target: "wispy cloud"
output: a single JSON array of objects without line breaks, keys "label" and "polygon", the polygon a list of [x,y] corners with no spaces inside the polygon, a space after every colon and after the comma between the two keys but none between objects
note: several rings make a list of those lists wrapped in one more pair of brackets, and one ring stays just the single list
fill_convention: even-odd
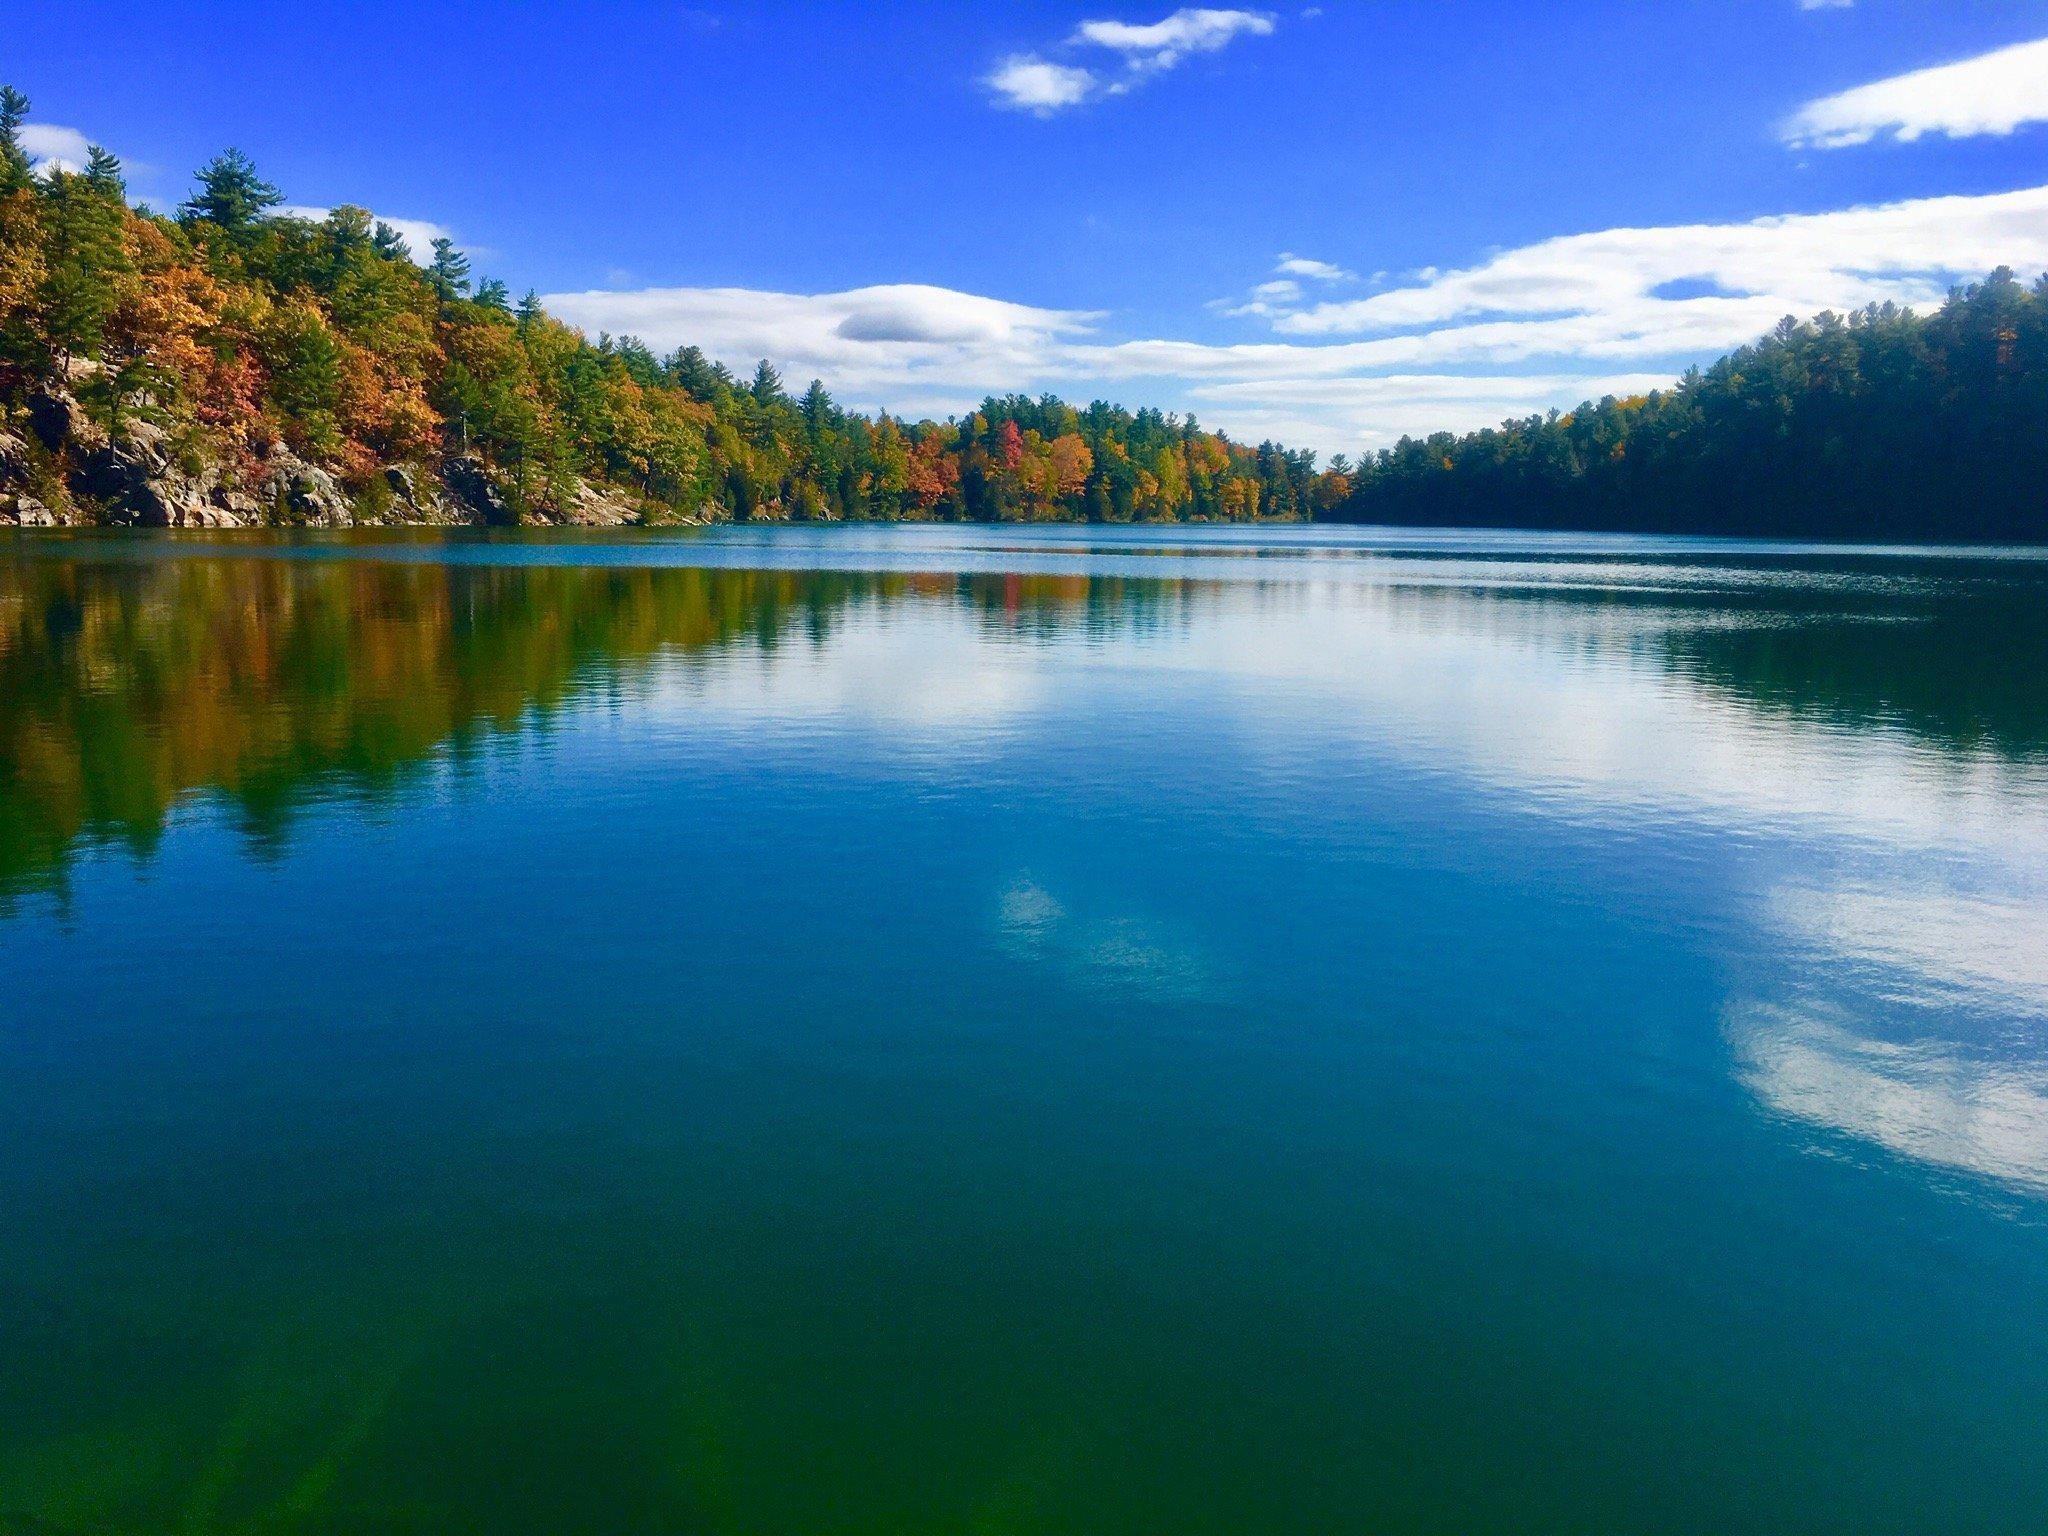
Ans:
[{"label": "wispy cloud", "polygon": [[1725,346],[1751,336],[1782,314],[1847,309],[1884,301],[1919,305],[1940,300],[1953,277],[1982,273],[2003,262],[2033,271],[2048,266],[2048,186],[2001,194],[1928,198],[1814,214],[1775,216],[1740,223],[1624,228],[1552,239],[1500,253],[1479,266],[1447,271],[1361,299],[1325,303],[1277,318],[1274,328],[1289,335],[1384,335],[1393,346],[1421,345],[1432,353],[1477,350],[1497,360],[1555,353],[1613,356],[1649,356]]},{"label": "wispy cloud", "polygon": [[891,285],[818,295],[729,288],[662,288],[549,295],[551,310],[587,330],[637,334],[661,350],[691,342],[738,368],[765,355],[795,379],[816,375],[849,402],[950,415],[993,391],[1141,386],[1146,398],[1191,409],[1242,438],[1270,435],[1327,451],[1382,444],[1409,432],[1471,427],[1604,394],[1641,393],[1695,362],[1757,337],[1783,316],[1889,300],[1915,306],[1939,302],[1950,284],[2005,263],[2030,271],[2048,270],[2048,186],[2013,193],[1933,199],[1737,223],[1612,230],[1564,237],[1501,253],[1474,267],[1416,275],[1401,286],[1355,299],[1309,302],[1316,288],[1345,278],[1279,271],[1252,290],[1275,339],[1234,344],[1110,334],[1111,316],[1080,309],[1043,308],[926,285]]},{"label": "wispy cloud", "polygon": [[1219,51],[1241,36],[1263,36],[1272,34],[1276,23],[1270,14],[1246,10],[1184,8],[1156,23],[1140,24],[1109,20],[1084,21],[1077,30],[1075,41],[1114,50],[1122,55],[1128,67],[1146,74],[1172,69],[1193,54]]},{"label": "wispy cloud", "polygon": [[1084,21],[1062,46],[1072,55],[1091,48],[1116,55],[1117,64],[1103,67],[1064,63],[1033,53],[1014,54],[1001,60],[983,80],[998,105],[1048,116],[1099,98],[1126,94],[1152,78],[1172,70],[1194,55],[1218,52],[1240,37],[1271,35],[1277,23],[1270,13],[1237,9],[1183,8],[1156,22],[1138,23],[1109,19]]},{"label": "wispy cloud", "polygon": [[1257,317],[1273,319],[1296,312],[1305,298],[1304,283],[1335,284],[1356,281],[1355,274],[1332,263],[1284,252],[1276,260],[1273,278],[1254,285],[1245,298],[1213,300],[1208,307],[1231,317]]},{"label": "wispy cloud", "polygon": [[2048,39],[2011,46],[1967,60],[1891,77],[1807,103],[1781,126],[1781,138],[1796,147],[1834,148],[1864,144],[1887,133],[1905,142],[1936,134],[1953,138],[2010,134],[2025,125],[2048,121]]},{"label": "wispy cloud", "polygon": [[1312,279],[1324,282],[1340,282],[1352,280],[1356,275],[1337,265],[1283,251],[1278,260],[1275,271],[1286,276]]}]

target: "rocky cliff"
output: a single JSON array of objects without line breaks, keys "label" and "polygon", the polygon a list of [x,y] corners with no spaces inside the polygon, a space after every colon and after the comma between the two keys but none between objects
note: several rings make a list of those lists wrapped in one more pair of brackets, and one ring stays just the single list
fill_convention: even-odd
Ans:
[{"label": "rocky cliff", "polygon": [[108,427],[93,419],[74,393],[74,377],[44,383],[26,395],[24,409],[0,420],[0,526],[41,527],[91,525],[149,528],[346,527],[365,525],[511,526],[522,523],[617,527],[645,522],[644,510],[616,490],[582,481],[550,502],[521,509],[510,490],[479,457],[457,454],[430,464],[391,464],[350,485],[335,468],[310,462],[276,439],[251,445],[248,463],[238,471],[216,463],[188,461],[176,453],[162,430],[136,415]]}]

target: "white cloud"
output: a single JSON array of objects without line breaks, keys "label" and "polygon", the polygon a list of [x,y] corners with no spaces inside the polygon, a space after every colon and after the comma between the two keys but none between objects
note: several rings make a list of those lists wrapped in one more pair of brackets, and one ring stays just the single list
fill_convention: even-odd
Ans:
[{"label": "white cloud", "polygon": [[1193,386],[1188,395],[1202,407],[1201,417],[1225,423],[1236,438],[1316,446],[1334,444],[1331,450],[1355,453],[1360,445],[1393,443],[1405,434],[1420,437],[1436,431],[1469,432],[1554,408],[1567,411],[1585,400],[1646,394],[1672,384],[1669,373],[1590,374],[1562,373],[1524,375],[1392,374],[1357,377],[1242,380]]},{"label": "white cloud", "polygon": [[[415,262],[424,266],[431,257],[431,245],[435,238],[454,238],[448,227],[430,221],[395,217],[372,213],[372,219],[387,224],[404,239]],[[332,212],[331,208],[301,205],[287,205],[278,210],[282,215],[316,221],[324,220]],[[471,251],[472,256],[480,253]]]},{"label": "white cloud", "polygon": [[46,123],[23,123],[17,131],[17,140],[36,171],[61,170],[72,172],[83,171],[91,146],[86,135],[76,128]]},{"label": "white cloud", "polygon": [[1327,303],[1276,320],[1276,329],[1291,335],[1385,334],[1431,326],[1450,327],[1393,341],[1424,341],[1437,357],[1471,347],[1498,360],[1555,353],[1607,356],[1653,356],[1737,345],[1784,314],[1847,309],[1885,300],[1919,305],[1939,301],[1953,277],[1980,274],[2004,262],[2029,271],[2048,267],[2048,186],[2001,194],[1931,198],[1817,214],[1774,216],[1741,223],[1617,229],[1552,239],[1503,252],[1479,266],[1437,273],[1419,282],[1357,300]]},{"label": "white cloud", "polygon": [[1016,55],[1002,61],[984,80],[1002,106],[1048,115],[1088,100],[1100,86],[1097,75],[1087,69],[1056,64],[1033,55]]},{"label": "white cloud", "polygon": [[1271,35],[1277,23],[1269,13],[1236,9],[1184,8],[1154,23],[1135,23],[1108,19],[1083,21],[1066,43],[1069,49],[1095,48],[1117,55],[1121,67],[1104,72],[1079,65],[1064,64],[1031,52],[1013,55],[1001,60],[983,80],[998,105],[1047,116],[1101,97],[1127,94],[1148,79],[1173,69],[1195,54],[1218,52],[1240,37]]},{"label": "white cloud", "polygon": [[1474,427],[1608,393],[1636,394],[1763,332],[1783,316],[1885,300],[1923,305],[1939,302],[1951,281],[1980,275],[2003,262],[2027,271],[2048,270],[2048,187],[1981,197],[1954,197],[1734,224],[1606,231],[1551,240],[1505,252],[1474,268],[1420,273],[1405,286],[1353,301],[1298,308],[1305,280],[1275,276],[1239,309],[1270,319],[1281,338],[1228,345],[1168,337],[1113,338],[1101,313],[1034,306],[912,283],[809,295],[731,288],[601,290],[548,296],[549,309],[586,330],[638,335],[660,350],[691,342],[738,369],[765,355],[794,380],[817,376],[849,403],[944,415],[967,409],[991,391],[1055,389],[1075,396],[1135,384],[1146,400],[1190,410],[1241,438],[1273,437],[1327,452],[1387,443],[1407,432]]},{"label": "white cloud", "polygon": [[1219,51],[1241,36],[1269,36],[1275,29],[1275,19],[1267,13],[1242,10],[1185,7],[1156,23],[1136,24],[1112,20],[1084,21],[1076,31],[1075,42],[1108,48],[1122,54],[1131,68],[1150,73],[1172,69],[1192,54]]},{"label": "white cloud", "polygon": [[1275,271],[1290,277],[1307,278],[1325,282],[1340,282],[1353,280],[1354,274],[1334,264],[1285,252],[1279,257]]},{"label": "white cloud", "polygon": [[1784,141],[1793,146],[1831,148],[1864,144],[1888,132],[1907,142],[1934,133],[1956,138],[1980,135],[2009,135],[2023,125],[2048,121],[2048,39],[2015,45],[1960,62],[1920,70],[1879,81],[1810,102],[1787,120],[1780,130]]},{"label": "white cloud", "polygon": [[898,284],[811,295],[731,288],[654,288],[623,292],[603,290],[549,295],[544,302],[552,313],[587,330],[636,335],[660,350],[690,343],[737,367],[768,356],[793,378],[816,374],[837,390],[872,401],[910,391],[926,397],[978,399],[983,390],[1014,387],[1044,374],[1069,339],[1087,334],[1098,315],[1039,308],[928,285]]}]

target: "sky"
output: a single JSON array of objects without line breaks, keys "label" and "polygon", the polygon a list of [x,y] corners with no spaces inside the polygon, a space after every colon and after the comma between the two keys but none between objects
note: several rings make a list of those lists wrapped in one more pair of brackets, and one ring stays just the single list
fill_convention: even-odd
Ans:
[{"label": "sky", "polygon": [[1339,0],[1265,8],[1036,4],[234,4],[0,0],[0,77],[31,95],[31,153],[67,161],[98,141],[124,158],[136,198],[174,207],[199,163],[238,146],[304,211],[360,203],[424,242],[445,231],[476,264],[590,333],[637,334],[660,351],[693,342],[741,370],[766,355],[796,387],[818,376],[848,405],[941,417],[1008,390],[1166,407],[1242,438],[1345,453],[1659,385],[1794,315],[1888,300],[1922,306],[2004,262],[2031,276],[2048,270],[2048,0]]}]

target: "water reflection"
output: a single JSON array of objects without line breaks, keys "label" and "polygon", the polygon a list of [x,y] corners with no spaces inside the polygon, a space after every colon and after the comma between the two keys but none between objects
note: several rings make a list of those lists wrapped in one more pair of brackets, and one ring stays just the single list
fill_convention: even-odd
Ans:
[{"label": "water reflection", "polygon": [[[549,731],[588,701],[809,727],[852,718],[869,731],[959,747],[1057,708],[1053,659],[1190,677],[1244,713],[1249,751],[1290,700],[1335,751],[1392,755],[1502,791],[1536,811],[1600,819],[1647,813],[1801,841],[1801,878],[1755,898],[1756,924],[1832,979],[1821,1011],[1745,1002],[1731,1028],[1756,1091],[1775,1108],[1918,1157],[2034,1182],[2048,1170],[2039,1110],[2048,1052],[2036,1028],[1961,1052],[1930,1045],[1971,1018],[2048,1009],[2048,906],[2037,880],[2048,865],[2048,579],[2033,561],[1617,550],[1303,549],[1048,539],[1033,544],[953,532],[920,556],[931,569],[762,569],[729,564],[787,546],[689,546],[714,564],[628,564],[607,547],[504,544],[336,549],[315,546],[151,559],[152,546],[19,547],[0,563],[0,902],[56,882],[79,851],[112,842],[146,859],[183,798],[218,796],[257,850],[284,851],[299,808],[335,796],[389,802],[433,762],[459,766],[493,735]],[[1000,926],[1013,948],[1109,983],[1199,991],[1199,965],[1125,913],[1073,914],[1025,873],[1001,899]],[[900,546],[808,545],[855,564]],[[1902,1008],[1920,1019],[1913,1041],[1879,1037]]]},{"label": "water reflection", "polygon": [[[735,647],[771,661],[789,647],[819,649],[848,609],[940,598],[1023,635],[1141,629],[1181,598],[1182,584],[1061,576],[954,577],[930,574],[207,558],[136,559],[126,550],[111,558],[0,558],[0,899],[57,878],[79,849],[114,842],[146,857],[181,797],[211,791],[232,805],[252,842],[280,847],[296,810],[310,798],[340,795],[388,801],[428,759],[461,757],[491,734],[551,728],[574,701],[643,685],[653,662]],[[892,679],[885,696],[908,710],[958,716],[1000,702],[982,687],[949,702],[914,676]]]},{"label": "water reflection", "polygon": [[[1013,1529],[1775,1529],[1940,1522],[1965,1486],[1978,1517],[2039,1491],[2048,1144],[2048,564],[1669,547],[1308,546],[960,531],[779,540],[749,530],[684,545],[23,543],[0,550],[0,959],[16,1003],[0,1047],[0,1504],[54,1529],[365,1528],[401,1499],[436,1526],[960,1530],[995,1508]],[[1893,1410],[1883,1387],[1910,1377],[1942,1435]],[[1881,1484],[1932,1455],[1954,1476]]]}]

